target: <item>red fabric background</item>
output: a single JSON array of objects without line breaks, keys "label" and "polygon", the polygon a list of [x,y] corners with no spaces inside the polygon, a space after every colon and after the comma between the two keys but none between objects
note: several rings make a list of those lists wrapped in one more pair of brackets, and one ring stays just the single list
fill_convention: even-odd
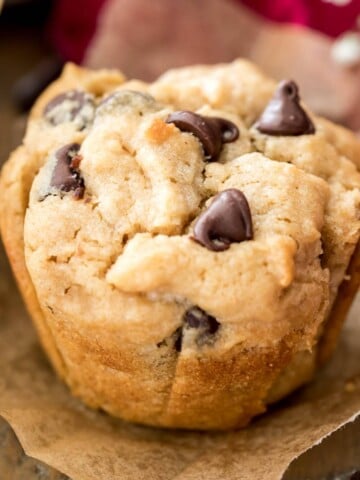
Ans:
[{"label": "red fabric background", "polygon": [[272,20],[282,22],[289,22],[297,24],[305,25],[329,35],[335,37],[348,30],[355,28],[356,23],[356,19],[360,14],[360,0],[352,0],[348,5],[340,6],[321,0],[235,0],[239,3],[244,4],[264,16]]},{"label": "red fabric background", "polygon": [[60,56],[64,60],[69,60],[77,63],[81,63],[87,47],[96,30],[98,16],[102,7],[108,0],[56,0],[49,27],[49,35],[51,40]]},{"label": "red fabric background", "polygon": [[[352,0],[347,6],[337,6],[322,0],[233,0],[236,2],[244,4],[269,19],[281,22],[289,22],[308,26],[321,31],[331,36],[335,36],[355,27],[356,19],[360,14],[360,0]],[[51,39],[61,57],[65,60],[69,60],[81,63],[87,47],[96,30],[97,20],[100,10],[107,0],[57,0],[52,17],[50,28]],[[171,2],[180,0],[167,0]]]}]

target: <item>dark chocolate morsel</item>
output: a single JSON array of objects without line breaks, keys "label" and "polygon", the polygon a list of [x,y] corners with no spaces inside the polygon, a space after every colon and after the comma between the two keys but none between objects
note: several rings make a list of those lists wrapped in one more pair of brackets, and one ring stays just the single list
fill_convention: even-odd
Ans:
[{"label": "dark chocolate morsel", "polygon": [[56,161],[51,180],[50,185],[63,192],[68,192],[73,191],[76,198],[79,199],[83,197],[85,189],[84,182],[79,172],[79,168],[81,157],[78,153],[80,148],[80,144],[72,143],[61,148],[55,153]]},{"label": "dark chocolate morsel", "polygon": [[[80,113],[83,108],[88,105],[94,108],[94,103],[90,95],[80,90],[70,90],[55,97],[45,106],[43,114],[52,125],[57,125],[67,121],[73,121]],[[86,123],[86,119],[84,118],[84,122]]]},{"label": "dark chocolate morsel", "polygon": [[190,328],[201,329],[204,333],[212,335],[216,333],[219,328],[220,324],[214,317],[206,313],[205,311],[198,307],[193,307],[185,312],[184,317],[185,324]]},{"label": "dark chocolate morsel", "polygon": [[229,143],[235,141],[239,136],[239,131],[236,125],[232,122],[222,118],[212,117],[205,117],[190,111],[177,111],[170,114],[166,120],[167,123],[173,123],[182,131],[191,133],[195,135],[203,145],[206,160],[211,161],[215,161],[218,157],[222,149],[223,143]]},{"label": "dark chocolate morsel", "polygon": [[283,80],[279,85],[273,97],[270,101],[255,125],[256,128],[262,133],[274,136],[297,136],[316,133],[314,125],[304,109],[302,107],[300,103],[300,99],[298,87],[296,82]]},{"label": "dark chocolate morsel", "polygon": [[130,109],[131,113],[141,116],[146,112],[154,112],[160,109],[155,100],[151,95],[139,91],[122,89],[114,92],[102,99],[97,108],[96,113],[97,117],[110,114],[110,115],[123,112],[127,109]]},{"label": "dark chocolate morsel", "polygon": [[[220,324],[215,318],[207,313],[199,307],[195,306],[186,311],[183,316],[183,327],[179,327],[172,336],[174,339],[174,347],[177,352],[181,352],[182,348],[184,335],[187,329],[196,329],[197,331],[195,338],[196,343],[199,347],[210,342],[212,336],[218,331]],[[162,347],[162,342],[157,345]]]},{"label": "dark chocolate morsel", "polygon": [[126,106],[134,104],[139,104],[141,103],[150,105],[155,103],[155,99],[151,95],[144,92],[133,90],[122,89],[114,92],[104,97],[99,104],[98,108],[107,104],[114,102],[115,106]]},{"label": "dark chocolate morsel", "polygon": [[360,480],[360,471],[356,471],[351,475],[350,480]]},{"label": "dark chocolate morsel", "polygon": [[215,196],[209,207],[200,216],[196,222],[194,228],[193,239],[210,250],[215,251],[223,251],[229,248],[230,244],[253,239],[253,234],[252,219],[250,209],[246,198],[243,193],[239,190],[233,188],[224,191]]}]

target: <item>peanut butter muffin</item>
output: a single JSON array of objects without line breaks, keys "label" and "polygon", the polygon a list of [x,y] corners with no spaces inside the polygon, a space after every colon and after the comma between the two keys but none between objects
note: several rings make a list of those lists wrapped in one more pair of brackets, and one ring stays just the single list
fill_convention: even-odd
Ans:
[{"label": "peanut butter muffin", "polygon": [[2,235],[13,270],[46,352],[59,375],[86,404],[127,420],[149,425],[195,429],[225,429],[245,426],[253,417],[265,411],[267,406],[310,380],[319,364],[328,358],[336,344],[341,326],[359,284],[360,191],[360,145],[353,133],[315,116],[301,103],[298,85],[289,79],[276,84],[246,61],[238,60],[231,64],[189,67],[167,72],[152,84],[127,80],[115,71],[90,71],[68,64],[61,77],[44,92],[32,110],[23,144],[12,155],[2,172],[0,200]]}]

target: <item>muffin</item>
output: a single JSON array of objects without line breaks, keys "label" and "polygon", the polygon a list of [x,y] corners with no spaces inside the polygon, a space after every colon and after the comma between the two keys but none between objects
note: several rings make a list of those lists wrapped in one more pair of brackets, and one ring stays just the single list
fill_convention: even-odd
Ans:
[{"label": "muffin", "polygon": [[117,417],[146,425],[205,430],[243,427],[270,405],[310,380],[319,366],[331,355],[349,307],[359,285],[360,187],[360,144],[352,133],[312,114],[301,102],[298,84],[288,79],[276,84],[247,61],[238,60],[230,64],[190,67],[169,71],[152,84],[127,79],[116,71],[90,71],[68,64],[61,77],[42,94],[32,110],[23,144],[14,152],[2,171],[0,197],[2,237],[17,281],[44,348],[55,369],[74,394],[91,407],[100,408]]}]

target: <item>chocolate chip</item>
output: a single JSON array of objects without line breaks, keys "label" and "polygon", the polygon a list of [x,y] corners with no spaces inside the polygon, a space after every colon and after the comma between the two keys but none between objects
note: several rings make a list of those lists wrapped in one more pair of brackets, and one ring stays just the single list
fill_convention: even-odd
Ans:
[{"label": "chocolate chip", "polygon": [[196,306],[187,310],[184,314],[183,318],[184,326],[177,329],[173,335],[175,339],[174,347],[179,353],[182,349],[184,336],[188,330],[196,330],[196,334],[193,338],[198,346],[202,346],[210,343],[220,326],[220,323],[213,317],[200,308]]},{"label": "chocolate chip", "polygon": [[230,244],[253,239],[253,234],[252,219],[250,209],[246,198],[240,190],[234,189],[228,189],[216,195],[207,210],[203,212],[195,223],[193,239],[210,250],[215,251],[223,251],[229,248]]},{"label": "chocolate chip", "polygon": [[105,115],[116,113],[122,113],[126,111],[137,114],[140,116],[147,112],[151,113],[161,109],[152,95],[143,92],[132,90],[127,90],[123,89],[115,92],[105,97],[99,104],[97,108],[96,115],[98,117]]},{"label": "chocolate chip", "polygon": [[314,125],[300,103],[300,97],[298,91],[298,87],[296,83],[292,81],[287,81],[283,80],[279,85],[273,97],[268,104],[255,126],[262,133],[274,136],[296,136],[315,133],[315,129]]},{"label": "chocolate chip", "polygon": [[76,90],[70,90],[72,91],[65,92],[52,99],[46,106],[44,110],[44,116],[51,124],[55,126],[65,122],[69,122],[76,121],[80,129],[85,127],[92,119],[94,114],[95,108],[94,101],[92,95],[82,91]]},{"label": "chocolate chip", "polygon": [[184,319],[185,325],[191,328],[199,329],[203,330],[203,333],[211,334],[212,335],[216,333],[219,328],[220,324],[214,317],[206,313],[205,311],[198,307],[193,307],[186,311],[184,315]]},{"label": "chocolate chip", "polygon": [[192,133],[199,139],[203,146],[206,160],[211,161],[215,161],[218,157],[222,149],[223,143],[229,143],[235,141],[239,136],[239,130],[235,124],[223,118],[211,117],[207,117],[188,111],[177,111],[170,114],[165,121],[168,123],[173,123],[182,131]]},{"label": "chocolate chip", "polygon": [[356,471],[351,475],[350,480],[360,480],[360,471]]},{"label": "chocolate chip", "polygon": [[61,148],[55,153],[56,161],[51,180],[50,186],[54,187],[62,192],[68,192],[73,191],[75,198],[80,199],[83,197],[85,189],[84,182],[79,172],[79,168],[81,157],[78,153],[80,148],[80,144],[72,143]]}]

